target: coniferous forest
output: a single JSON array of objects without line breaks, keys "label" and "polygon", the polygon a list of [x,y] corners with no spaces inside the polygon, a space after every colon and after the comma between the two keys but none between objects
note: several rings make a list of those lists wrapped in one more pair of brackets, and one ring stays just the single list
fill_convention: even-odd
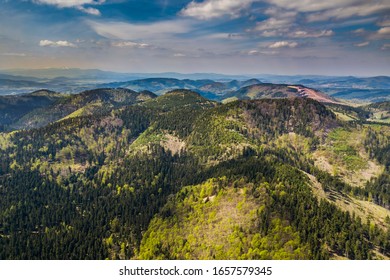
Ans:
[{"label": "coniferous forest", "polygon": [[104,94],[93,91],[55,101],[50,108],[51,115],[58,118],[48,120],[40,108],[28,113],[30,119],[42,124],[29,128],[14,128],[4,124],[0,137],[0,259],[390,259],[390,126],[385,123],[370,122],[362,117],[346,122],[339,113],[354,110],[303,98],[240,100],[224,104],[208,100],[189,90],[176,90],[158,97],[150,92],[132,93],[121,90],[112,92],[107,88]]}]

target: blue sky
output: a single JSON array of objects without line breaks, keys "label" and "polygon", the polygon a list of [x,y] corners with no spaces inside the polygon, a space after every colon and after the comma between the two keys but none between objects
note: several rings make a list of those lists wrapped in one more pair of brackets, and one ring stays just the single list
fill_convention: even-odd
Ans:
[{"label": "blue sky", "polygon": [[379,75],[390,75],[390,0],[196,0],[154,0],[0,0],[0,69],[61,67],[94,68],[125,72],[163,72],[170,71],[187,73],[200,72],[214,72],[232,74],[310,74],[370,76]]}]

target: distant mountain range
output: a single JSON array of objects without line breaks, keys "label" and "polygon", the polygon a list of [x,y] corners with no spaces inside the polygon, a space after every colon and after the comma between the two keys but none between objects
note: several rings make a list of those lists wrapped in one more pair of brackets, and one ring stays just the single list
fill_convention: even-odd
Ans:
[{"label": "distant mountain range", "polygon": [[162,73],[121,73],[91,69],[38,69],[32,70],[18,69],[0,71],[0,95],[27,93],[44,88],[58,92],[67,93],[76,93],[86,90],[104,87],[114,88],[119,87],[128,88],[136,91],[149,90],[159,94],[175,89],[183,88],[197,91],[208,98],[216,100],[223,100],[223,94],[227,96],[243,87],[261,83],[295,85],[302,85],[306,87],[319,90],[338,99],[347,99],[359,102],[378,102],[390,100],[390,77],[385,76],[369,77],[355,77],[351,76],[341,77],[333,76],[297,75],[293,76],[260,74],[256,75],[229,75],[210,73],[198,73],[186,74],[170,72]]},{"label": "distant mountain range", "polygon": [[157,73],[123,73],[108,71],[104,71],[97,69],[60,68],[48,68],[46,69],[18,69],[4,70],[0,71],[0,75],[3,74],[22,77],[27,77],[35,79],[52,79],[60,77],[69,79],[88,80],[95,80],[124,81],[157,77],[165,78],[188,79],[202,79],[225,80],[230,80],[234,79],[243,80],[247,79],[253,75],[231,75],[212,73],[193,73],[187,74],[171,72]]},{"label": "distant mountain range", "polygon": [[124,82],[118,82],[98,85],[101,87],[118,87],[127,88],[138,91],[141,90],[148,90],[158,94],[162,94],[175,89],[188,89],[197,91],[206,97],[215,100],[222,100],[225,94],[235,91],[243,87],[262,83],[256,79],[251,79],[242,81],[236,80],[232,80],[225,82],[220,82],[208,79],[198,80],[194,80],[186,79],[182,80],[171,78],[146,78],[148,79],[143,79]]}]

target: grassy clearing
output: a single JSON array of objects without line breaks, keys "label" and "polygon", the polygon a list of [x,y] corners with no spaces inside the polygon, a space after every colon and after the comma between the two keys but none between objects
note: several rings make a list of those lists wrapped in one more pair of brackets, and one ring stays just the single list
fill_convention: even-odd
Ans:
[{"label": "grassy clearing", "polygon": [[232,102],[238,100],[238,98],[236,97],[230,97],[225,99],[221,102],[224,104]]},{"label": "grassy clearing", "polygon": [[345,114],[338,112],[333,111],[336,115],[337,118],[342,121],[351,121],[356,120],[356,118],[351,116],[347,114]]},{"label": "grassy clearing", "polygon": [[329,193],[325,193],[321,184],[315,177],[307,173],[305,173],[310,180],[311,185],[312,189],[314,195],[320,199],[324,199],[334,204],[339,208],[344,211],[349,211],[350,213],[354,213],[362,219],[362,221],[366,221],[368,219],[383,229],[387,229],[388,225],[385,220],[387,216],[390,217],[390,210],[382,207],[369,201],[360,200],[352,197],[346,194],[342,194],[335,191],[330,191]]},{"label": "grassy clearing", "polygon": [[133,151],[138,151],[145,152],[147,148],[150,144],[158,144],[162,141],[164,140],[164,134],[161,132],[156,131],[156,129],[152,126],[151,126],[146,130],[130,145],[129,149],[130,153]]},{"label": "grassy clearing", "polygon": [[103,107],[103,103],[100,101],[95,103],[89,104],[77,110],[63,118],[58,121],[60,121],[71,118],[79,117],[88,115],[92,115],[98,110]]},{"label": "grassy clearing", "polygon": [[381,111],[379,112],[375,112],[372,117],[372,118],[369,119],[369,121],[381,122],[386,123],[390,123],[390,112],[388,111]]},{"label": "grassy clearing", "polygon": [[383,171],[385,167],[370,159],[369,156],[365,150],[364,143],[365,132],[361,130],[355,129],[337,128],[330,132],[324,145],[318,150],[313,153],[313,158],[317,167],[335,176],[340,176],[345,182],[354,186],[363,187],[367,181],[374,177],[379,176]]}]

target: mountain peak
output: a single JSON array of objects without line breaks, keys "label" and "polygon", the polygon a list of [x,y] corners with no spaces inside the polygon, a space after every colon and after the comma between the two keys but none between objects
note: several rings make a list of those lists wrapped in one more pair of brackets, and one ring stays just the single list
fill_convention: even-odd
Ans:
[{"label": "mountain peak", "polygon": [[174,108],[191,106],[196,107],[209,107],[214,106],[215,103],[203,97],[198,93],[190,90],[182,89],[178,89],[170,91],[165,94],[158,97],[154,99],[149,100],[144,103],[145,106],[156,108],[160,108],[164,110],[170,110]]},{"label": "mountain peak", "polygon": [[25,95],[32,96],[51,96],[60,94],[56,92],[51,90],[45,89],[39,89],[41,90],[37,90],[33,92],[27,94]]}]

